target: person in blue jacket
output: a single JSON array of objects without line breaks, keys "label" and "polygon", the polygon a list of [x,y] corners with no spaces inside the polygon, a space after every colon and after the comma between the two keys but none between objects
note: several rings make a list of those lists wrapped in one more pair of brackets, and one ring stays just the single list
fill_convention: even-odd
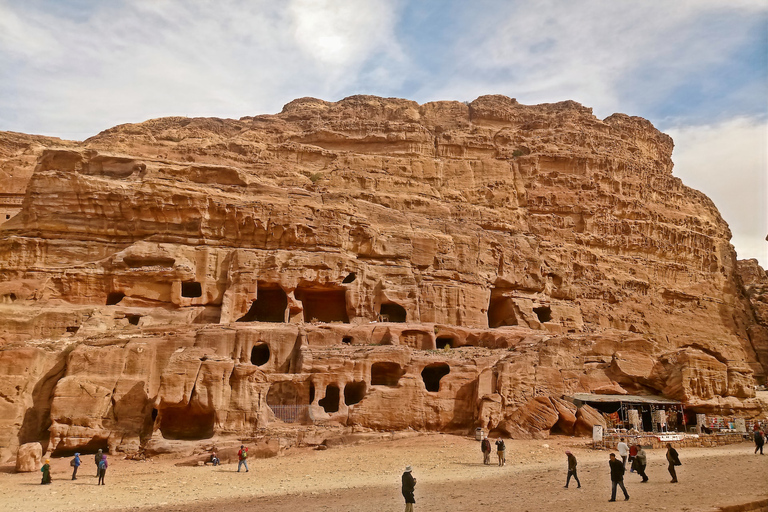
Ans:
[{"label": "person in blue jacket", "polygon": [[76,477],[78,469],[81,464],[80,458],[80,454],[79,453],[75,453],[74,458],[71,462],[71,465],[73,468],[72,480],[76,480]]}]

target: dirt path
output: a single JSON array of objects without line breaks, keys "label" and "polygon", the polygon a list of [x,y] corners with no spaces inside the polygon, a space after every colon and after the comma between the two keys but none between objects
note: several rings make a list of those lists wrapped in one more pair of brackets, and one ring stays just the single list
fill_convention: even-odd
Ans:
[{"label": "dirt path", "polygon": [[[78,481],[69,481],[68,459],[52,461],[54,484],[40,487],[38,474],[0,473],[0,511],[74,511],[99,510],[186,511],[199,512],[218,509],[236,512],[248,510],[295,512],[300,510],[373,512],[403,510],[403,499],[399,492],[400,476],[406,464],[412,464],[417,481],[416,510],[447,511],[506,510],[561,511],[588,506],[591,512],[622,510],[680,511],[709,511],[718,506],[768,498],[768,457],[752,455],[753,447],[747,443],[718,448],[681,450],[680,484],[670,484],[663,450],[648,450],[650,483],[640,485],[638,476],[628,473],[625,480],[631,497],[629,502],[608,503],[610,488],[606,451],[591,451],[587,440],[563,437],[540,441],[508,441],[508,466],[483,466],[477,442],[467,438],[444,435],[426,435],[391,441],[335,448],[324,451],[307,449],[293,450],[281,458],[250,460],[250,473],[236,473],[234,463],[216,467],[174,467],[172,461],[136,462],[112,459],[104,486],[96,486],[95,469],[87,456]],[[565,448],[574,452],[579,460],[579,474],[583,488],[563,488],[565,477]]]}]

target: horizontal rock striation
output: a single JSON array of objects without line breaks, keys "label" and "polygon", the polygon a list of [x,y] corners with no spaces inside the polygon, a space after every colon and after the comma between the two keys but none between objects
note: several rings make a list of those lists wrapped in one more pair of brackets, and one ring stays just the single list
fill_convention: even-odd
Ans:
[{"label": "horizontal rock striation", "polygon": [[518,437],[580,432],[601,418],[592,411],[572,408],[561,396],[582,391],[657,393],[682,400],[696,410],[761,413],[752,388],[768,368],[767,326],[742,285],[728,227],[711,201],[672,176],[672,140],[643,119],[616,113],[602,121],[576,102],[526,106],[504,96],[483,96],[469,104],[442,101],[422,105],[406,100],[356,96],[334,103],[304,97],[287,104],[281,113],[237,120],[169,118],[118,126],[80,143],[67,143],[40,152],[19,213],[0,227],[0,366],[5,455],[20,444],[43,440],[55,454],[98,447],[135,451],[153,439],[204,439],[219,434],[245,435],[284,421],[465,432],[479,425]]}]

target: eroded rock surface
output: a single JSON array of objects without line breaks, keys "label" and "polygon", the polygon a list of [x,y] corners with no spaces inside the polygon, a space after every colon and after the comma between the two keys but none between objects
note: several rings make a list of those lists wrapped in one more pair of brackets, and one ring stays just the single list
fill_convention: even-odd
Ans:
[{"label": "eroded rock surface", "polygon": [[55,454],[104,448],[133,451],[150,445],[161,452],[177,440],[205,439],[218,434],[246,435],[288,421],[379,429],[412,429],[466,432],[478,425],[521,437],[588,431],[601,417],[560,400],[572,392],[661,393],[699,409],[761,414],[753,389],[755,379],[764,380],[768,356],[765,316],[743,287],[728,229],[711,200],[672,176],[672,140],[642,119],[617,113],[601,121],[576,102],[526,106],[504,96],[484,96],[467,105],[457,102],[418,103],[359,95],[335,103],[305,97],[287,104],[280,114],[230,119],[166,118],[112,128],[88,140],[42,151],[26,188],[22,211],[0,227],[0,376],[4,458],[21,443],[40,440]]}]

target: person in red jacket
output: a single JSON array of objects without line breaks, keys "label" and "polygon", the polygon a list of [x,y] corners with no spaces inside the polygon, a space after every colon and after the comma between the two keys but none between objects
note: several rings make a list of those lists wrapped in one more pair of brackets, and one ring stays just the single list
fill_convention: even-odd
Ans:
[{"label": "person in red jacket", "polygon": [[240,472],[241,466],[245,465],[246,472],[250,472],[247,463],[247,455],[248,449],[242,444],[238,453],[238,467],[237,472]]}]

